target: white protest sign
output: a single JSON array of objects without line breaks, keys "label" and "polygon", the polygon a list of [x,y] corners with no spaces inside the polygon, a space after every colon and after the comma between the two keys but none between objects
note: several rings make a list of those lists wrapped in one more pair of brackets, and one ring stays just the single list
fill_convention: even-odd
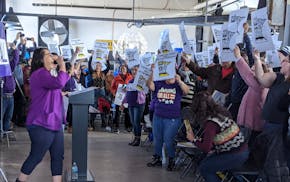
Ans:
[{"label": "white protest sign", "polygon": [[136,47],[133,49],[126,49],[125,51],[126,59],[128,62],[128,67],[131,68],[135,66],[140,64],[139,57],[138,49]]},{"label": "white protest sign", "polygon": [[270,27],[268,22],[267,7],[265,7],[257,10],[251,13],[252,33],[252,37],[253,47],[259,51],[262,52],[269,50],[274,50],[274,46],[273,41],[271,36],[271,32]]},{"label": "white protest sign", "polygon": [[147,85],[147,80],[148,80],[150,76],[152,71],[151,72],[151,67],[145,66],[146,65],[141,65],[139,68],[134,80],[133,84],[138,91],[141,91],[148,92],[149,89]]},{"label": "white protest sign", "polygon": [[7,47],[6,47],[7,45],[5,40],[1,38],[0,39],[0,65],[9,65],[9,60],[8,56]]},{"label": "white protest sign", "polygon": [[221,62],[225,62],[232,61],[236,60],[233,50],[236,44],[235,45],[236,41],[235,38],[237,38],[233,35],[235,35],[235,32],[230,29],[229,28],[228,24],[224,24],[222,28],[222,37],[220,50],[220,54]]},{"label": "white protest sign", "polygon": [[140,60],[141,64],[142,65],[143,65],[147,66],[153,64],[153,62],[154,62],[152,53],[149,52],[145,53],[141,58],[141,62]]},{"label": "white protest sign", "polygon": [[162,54],[164,54],[169,53],[173,51],[169,37],[169,30],[168,29],[164,30],[161,34],[160,41],[160,50]]},{"label": "white protest sign", "polygon": [[179,30],[180,30],[181,37],[183,44],[183,52],[187,54],[188,55],[193,55],[195,51],[196,47],[195,49],[196,46],[195,41],[189,41],[184,27],[184,23],[183,20],[179,26]]},{"label": "white protest sign", "polygon": [[71,59],[72,56],[71,47],[70,45],[66,45],[58,47],[60,48],[61,56],[62,54],[63,58],[67,59]]},{"label": "white protest sign", "polygon": [[115,97],[114,104],[119,105],[119,106],[122,105],[122,101],[124,100],[126,93],[125,89],[123,89],[123,84],[119,84],[117,90]]},{"label": "white protest sign", "polygon": [[194,57],[195,55],[195,60],[199,66],[200,67],[206,67],[204,57],[204,53],[202,52],[199,52],[195,53]]},{"label": "white protest sign", "polygon": [[279,41],[278,38],[277,33],[275,36],[275,33],[272,37],[272,38],[275,48],[274,50],[270,50],[266,51],[266,64],[270,67],[274,68],[279,67],[281,67],[281,65],[279,57],[278,52],[277,50],[281,47],[282,43],[282,41]]},{"label": "white protest sign", "polygon": [[212,25],[211,27],[212,31],[215,41],[216,42],[220,42],[222,38],[222,25],[221,24],[219,25]]},{"label": "white protest sign", "polygon": [[274,68],[279,67],[281,66],[280,61],[278,54],[278,51],[276,50],[268,50],[270,51],[266,51],[266,61],[265,61],[268,66]]},{"label": "white protest sign", "polygon": [[54,43],[49,43],[48,45],[47,43],[48,49],[50,52],[51,53],[57,53],[55,54],[60,55],[60,53],[58,45]]},{"label": "white protest sign", "polygon": [[93,59],[92,61],[95,62],[100,62],[104,64],[106,63],[106,59],[109,52],[108,49],[108,43],[106,42],[95,42],[94,48]]},{"label": "white protest sign", "polygon": [[213,62],[214,55],[215,51],[215,47],[213,46],[208,46],[207,50],[208,56],[208,65],[212,64]]},{"label": "white protest sign", "polygon": [[231,12],[229,16],[229,22],[231,26],[231,27],[236,33],[236,44],[238,43],[242,43],[243,41],[243,36],[244,32],[243,25],[247,21],[249,10],[248,8],[241,8],[243,9],[236,10]]},{"label": "white protest sign", "polygon": [[87,49],[84,43],[79,39],[72,39],[71,41],[71,45],[74,51],[75,49],[76,51],[76,47],[80,48],[79,49],[79,53],[78,53],[76,58],[77,60],[80,59],[85,59],[87,56]]},{"label": "white protest sign", "polygon": [[176,73],[175,67],[176,61],[176,57],[177,53],[175,52],[171,52],[166,54],[161,54],[157,55],[155,66],[153,74],[154,81],[164,80],[174,78]]}]

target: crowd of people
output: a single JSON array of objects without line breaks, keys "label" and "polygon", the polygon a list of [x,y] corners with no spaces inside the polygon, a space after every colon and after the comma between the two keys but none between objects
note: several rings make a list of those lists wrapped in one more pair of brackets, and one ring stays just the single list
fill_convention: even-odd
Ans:
[{"label": "crowd of people", "polygon": [[[204,68],[200,67],[194,59],[190,59],[182,53],[180,65],[176,66],[176,74],[174,78],[154,82],[153,73],[147,81],[149,93],[128,88],[134,81],[139,66],[137,65],[129,69],[125,59],[116,73],[112,71],[110,62],[107,58],[105,70],[100,62],[92,66],[92,55],[89,61],[75,59],[80,49],[75,50],[71,60],[66,60],[45,48],[37,48],[35,41],[32,48],[27,48],[24,34],[18,33],[14,43],[8,44],[10,65],[14,75],[4,77],[3,112],[3,128],[5,132],[11,129],[11,121],[17,125],[26,125],[31,141],[31,151],[21,169],[21,173],[17,179],[18,182],[26,181],[36,166],[42,159],[48,149],[51,155],[51,170],[54,182],[61,181],[62,169],[62,164],[64,153],[63,124],[70,133],[72,126],[72,108],[70,104],[64,106],[63,98],[67,96],[69,92],[88,87],[95,87],[95,103],[94,107],[98,108],[102,97],[113,104],[119,84],[123,84],[123,90],[127,92],[125,98],[120,106],[115,106],[116,111],[110,121],[106,123],[105,114],[101,113],[102,128],[110,127],[112,131],[119,133],[121,116],[123,116],[125,128],[129,132],[133,131],[134,138],[128,145],[133,146],[139,146],[142,130],[141,124],[145,114],[149,114],[152,123],[154,148],[153,160],[147,163],[148,167],[162,166],[162,148],[165,147],[168,159],[167,170],[173,171],[175,163],[175,137],[183,123],[181,111],[184,107],[189,106],[193,114],[193,122],[197,122],[200,128],[204,131],[202,137],[196,137],[194,131],[187,131],[186,138],[207,155],[198,165],[200,173],[206,181],[213,182],[221,181],[215,173],[240,167],[255,153],[263,154],[263,173],[268,180],[289,178],[289,173],[283,169],[290,167],[289,144],[290,130],[288,129],[290,84],[290,46],[285,46],[278,50],[281,63],[280,71],[274,72],[265,62],[263,54],[252,48],[251,42],[247,34],[248,26],[244,24],[244,41],[242,45],[237,45],[234,49],[235,60],[224,62],[219,59],[217,49],[214,56],[214,63]],[[267,147],[263,150],[258,151],[256,146],[266,140]],[[270,173],[269,169],[275,169],[276,173]],[[91,115],[93,121],[96,115]],[[21,43],[16,45],[19,38]],[[27,112],[27,116],[20,115]],[[156,68],[153,63],[152,70]]]}]

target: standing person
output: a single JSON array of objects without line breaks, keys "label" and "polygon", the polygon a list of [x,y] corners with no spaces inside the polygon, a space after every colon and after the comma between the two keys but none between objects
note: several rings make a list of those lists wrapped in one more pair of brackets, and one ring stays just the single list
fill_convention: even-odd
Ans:
[{"label": "standing person", "polygon": [[[111,87],[111,92],[113,95],[115,97],[118,87],[119,84],[127,85],[130,80],[132,79],[132,75],[127,71],[127,67],[126,65],[122,65],[120,68],[120,73],[113,79]],[[114,129],[113,131],[118,133],[119,131],[119,127],[120,111],[120,107],[118,106],[116,106],[116,114],[113,120]],[[128,110],[126,109],[124,109],[125,115],[125,126],[128,131],[129,131],[131,123],[130,125]]]},{"label": "standing person", "polygon": [[[3,112],[2,110],[3,118],[3,130],[6,131],[10,130],[10,122],[12,118],[13,114],[14,106],[14,98],[13,93],[14,95],[16,85],[14,76],[12,75],[3,77],[2,78],[4,82],[3,89]],[[11,46],[12,52],[11,50],[13,56],[9,57],[9,62],[12,73],[19,61],[19,52],[16,47],[14,43],[12,47]],[[2,124],[1,122],[0,125]]]},{"label": "standing person", "polygon": [[[262,133],[272,137],[268,145],[267,143],[267,156],[271,156],[266,158],[264,170],[268,178],[274,180],[281,180],[285,174],[281,170],[285,171],[283,167],[285,167],[286,159],[290,155],[285,153],[285,141],[287,133],[288,127],[288,120],[289,116],[288,109],[289,105],[289,100],[287,99],[290,87],[290,46],[284,46],[278,51],[279,57],[281,63],[281,67],[280,72],[269,72],[265,73],[262,67],[259,52],[257,51],[254,52],[255,66],[255,71],[256,77],[260,84],[266,88],[270,88],[262,111],[262,116],[265,121],[265,126]],[[288,100],[288,102],[281,107],[280,103],[283,99]],[[273,170],[274,168],[278,168],[277,170]],[[274,175],[272,171],[275,171]],[[287,172],[287,176],[290,174]],[[289,150],[289,146],[287,149]]]},{"label": "standing person", "polygon": [[174,162],[175,153],[174,138],[176,135],[181,124],[181,99],[183,94],[186,95],[189,91],[188,87],[181,79],[179,75],[175,75],[175,78],[165,80],[161,81],[157,81],[153,82],[152,73],[151,76],[148,80],[148,85],[150,90],[156,94],[156,101],[154,105],[153,126],[154,155],[153,160],[146,165],[150,167],[162,166],[161,156],[162,158],[162,151],[163,143],[165,143],[166,150],[169,157],[169,160],[167,168],[168,171],[172,171],[174,167],[175,161]]},{"label": "standing person", "polygon": [[[134,146],[138,146],[140,145],[141,131],[141,121],[145,107],[146,95],[143,91],[141,91],[133,90],[135,91],[127,90],[125,99],[123,100],[126,100],[128,104],[128,108],[131,122],[133,126],[134,138],[134,140],[133,141],[129,143],[129,145]],[[129,83],[133,83],[136,75],[139,68],[139,66],[134,66],[131,70],[131,71],[133,78],[133,79],[129,81]]]},{"label": "standing person", "polygon": [[[105,91],[105,75],[102,71],[102,64],[101,62],[97,62],[96,64],[96,68],[94,72],[92,74],[92,85],[90,86],[96,87],[95,92],[95,108],[98,108],[98,99],[100,98],[104,98],[106,96]],[[106,126],[105,119],[105,115],[102,111],[101,116],[102,123],[101,126],[103,128],[107,127]],[[92,114],[91,118],[94,119],[96,116],[96,114]],[[92,123],[94,122],[92,121],[91,121]],[[94,126],[93,123],[92,126]]]},{"label": "standing person", "polygon": [[51,171],[53,178],[53,182],[62,182],[62,172],[64,153],[64,140],[62,127],[62,123],[65,122],[65,114],[63,110],[63,102],[61,90],[70,77],[66,72],[65,64],[62,57],[58,57],[56,61],[59,67],[59,71],[57,75],[51,74],[51,70],[55,68],[54,61],[49,51],[44,48],[39,48],[34,51],[31,68],[30,86],[31,88],[31,103],[26,122],[27,129],[31,140],[31,150],[29,155],[22,166],[20,175],[15,182],[23,182],[27,181],[29,176],[35,168],[41,161],[48,150],[49,150],[51,157]]},{"label": "standing person", "polygon": [[[243,57],[240,50],[237,45],[234,49],[235,58],[237,58],[236,67],[241,77],[248,86],[248,88],[241,102],[238,112],[237,119],[237,123],[241,126],[245,127],[249,132],[249,139],[250,139],[248,143],[250,147],[255,138],[262,130],[265,122],[262,118],[262,109],[268,92],[268,88],[263,88],[259,82],[258,82],[254,73],[255,67],[250,68]],[[265,64],[263,64],[263,72],[269,72]]]}]

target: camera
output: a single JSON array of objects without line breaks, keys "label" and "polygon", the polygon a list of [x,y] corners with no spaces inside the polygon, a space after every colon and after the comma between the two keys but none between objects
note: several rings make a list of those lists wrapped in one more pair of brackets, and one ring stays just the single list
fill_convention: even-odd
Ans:
[{"label": "camera", "polygon": [[26,35],[20,32],[20,37],[24,37]]},{"label": "camera", "polygon": [[32,40],[32,38],[26,38],[26,40]]}]

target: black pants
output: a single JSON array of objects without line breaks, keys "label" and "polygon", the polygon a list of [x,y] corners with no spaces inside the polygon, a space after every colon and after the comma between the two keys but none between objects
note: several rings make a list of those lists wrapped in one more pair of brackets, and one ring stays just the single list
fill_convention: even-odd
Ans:
[{"label": "black pants", "polygon": [[[113,125],[114,125],[113,127],[119,128],[120,116],[121,112],[120,110],[120,106],[116,106],[116,112],[115,116],[113,120]],[[132,125],[130,121],[129,113],[127,108],[126,108],[123,110],[124,114],[124,122],[125,128],[131,128],[132,126]]]}]

